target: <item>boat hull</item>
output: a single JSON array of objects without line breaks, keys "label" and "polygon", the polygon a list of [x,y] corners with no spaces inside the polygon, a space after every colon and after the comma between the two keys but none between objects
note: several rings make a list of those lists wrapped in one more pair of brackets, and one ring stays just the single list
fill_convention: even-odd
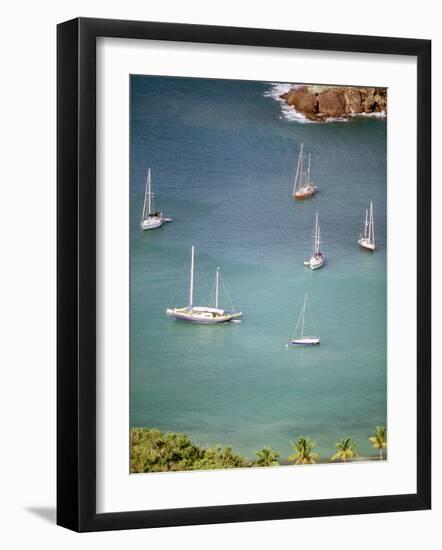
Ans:
[{"label": "boat hull", "polygon": [[298,191],[297,191],[293,194],[293,198],[296,200],[303,200],[307,199],[311,197],[316,193],[317,187],[315,186],[309,186],[307,187],[302,188]]},{"label": "boat hull", "polygon": [[140,226],[143,231],[145,230],[149,230],[157,228],[162,226],[166,220],[165,219],[163,215],[159,215],[161,216],[150,216],[145,220],[143,220],[140,224]]},{"label": "boat hull", "polygon": [[375,245],[365,238],[362,238],[358,240],[358,243],[360,247],[373,252],[375,251]]},{"label": "boat hull", "polygon": [[303,338],[295,339],[289,342],[291,346],[300,347],[305,347],[319,345],[320,343],[320,338],[318,337],[305,337]]},{"label": "boat hull", "polygon": [[323,257],[318,259],[319,258],[312,257],[308,262],[308,266],[311,270],[315,270],[319,269],[324,266],[325,260]]},{"label": "boat hull", "polygon": [[198,308],[194,309],[184,308],[171,308],[166,310],[167,315],[177,320],[185,321],[196,324],[217,324],[229,322],[237,319],[242,316],[242,312],[234,312],[212,308]]}]

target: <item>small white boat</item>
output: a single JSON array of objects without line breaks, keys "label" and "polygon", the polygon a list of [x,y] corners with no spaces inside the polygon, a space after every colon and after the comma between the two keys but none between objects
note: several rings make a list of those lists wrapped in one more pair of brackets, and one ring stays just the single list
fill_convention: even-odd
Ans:
[{"label": "small white boat", "polygon": [[320,336],[308,336],[304,335],[305,321],[305,317],[307,305],[307,294],[305,294],[304,303],[300,314],[298,320],[293,337],[287,345],[286,347],[291,346],[311,346],[320,344]]},{"label": "small white boat", "polygon": [[293,189],[292,193],[292,197],[296,200],[301,200],[309,198],[315,194],[317,188],[310,179],[310,174],[311,156],[309,152],[308,159],[308,164],[307,171],[305,174],[304,165],[304,160],[303,143],[301,143],[300,153],[298,159],[297,167]]},{"label": "small white boat", "polygon": [[191,246],[191,253],[190,285],[189,292],[189,305],[181,308],[167,308],[166,313],[175,319],[187,321],[192,323],[205,324],[217,324],[237,320],[242,316],[242,312],[235,311],[233,307],[227,310],[219,307],[219,295],[221,278],[220,275],[220,268],[218,267],[216,271],[215,282],[215,306],[196,306],[193,304],[194,284],[195,247]]},{"label": "small white boat", "polygon": [[154,206],[154,194],[152,191],[151,174],[151,170],[149,167],[147,177],[145,193],[144,202],[140,226],[142,230],[148,230],[157,228],[163,225],[164,222],[172,221],[172,219],[164,217],[163,212],[155,211]]},{"label": "small white boat", "polygon": [[320,249],[321,238],[320,237],[320,229],[319,222],[318,213],[316,213],[315,229],[313,237],[313,250],[312,255],[309,260],[305,261],[304,265],[308,266],[311,270],[315,270],[321,268],[325,262],[325,258],[323,253]]},{"label": "small white boat", "polygon": [[369,209],[366,209],[365,214],[364,232],[359,235],[358,244],[363,248],[371,251],[375,251],[374,221],[373,204],[371,200]]}]

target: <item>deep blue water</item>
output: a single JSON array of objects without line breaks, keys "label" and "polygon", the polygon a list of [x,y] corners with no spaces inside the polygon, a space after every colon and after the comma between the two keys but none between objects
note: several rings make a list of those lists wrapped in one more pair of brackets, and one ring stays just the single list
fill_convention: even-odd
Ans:
[{"label": "deep blue water", "polygon": [[[290,441],[305,433],[313,437],[323,458],[333,454],[336,438],[352,436],[363,455],[375,454],[368,441],[372,427],[386,424],[386,121],[368,118],[322,124],[304,124],[284,118],[280,103],[265,94],[273,88],[270,83],[135,76],[131,80],[130,250],[131,254],[130,425],[185,432],[201,445],[228,444],[249,457],[265,445],[272,445],[285,457],[292,452]],[[244,312],[243,323],[211,326],[192,325],[167,318],[165,308],[187,306],[190,251],[191,244],[196,246],[196,303],[208,304],[216,268],[221,265],[223,278],[235,306]],[[291,192],[300,143],[312,154],[312,177],[320,190],[313,199],[300,202],[292,201]],[[156,230],[142,232],[139,227],[147,168],[151,167],[157,206],[175,220]],[[322,337],[320,347],[287,350],[285,345],[292,336],[306,291],[309,295],[312,329]],[[318,210],[327,265],[313,274],[302,265],[310,253],[314,214]],[[377,251],[373,254],[362,251],[356,243],[369,200],[374,201]]]}]

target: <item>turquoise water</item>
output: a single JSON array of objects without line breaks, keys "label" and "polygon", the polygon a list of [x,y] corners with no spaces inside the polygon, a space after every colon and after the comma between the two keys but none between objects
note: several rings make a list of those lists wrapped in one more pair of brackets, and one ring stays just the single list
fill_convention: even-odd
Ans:
[{"label": "turquoise water", "polygon": [[[131,127],[130,248],[131,254],[130,425],[186,432],[197,444],[231,444],[235,450],[249,457],[265,445],[273,446],[286,458],[292,451],[290,441],[306,433],[317,441],[317,450],[324,458],[332,454],[337,437],[352,436],[364,456],[376,454],[367,439],[373,426],[386,424],[386,121],[369,118],[323,124],[304,124],[284,118],[279,102],[265,94],[273,89],[270,83],[135,76],[131,77]],[[217,265],[222,267],[222,275],[235,307],[244,312],[243,323],[206,326],[188,324],[167,318],[165,308],[187,306],[190,252],[191,244],[196,246],[196,304],[208,304]],[[312,154],[312,178],[321,190],[312,199],[295,203],[290,196],[300,143]],[[142,232],[139,227],[147,168],[151,167],[157,206],[175,220],[156,230]],[[310,296],[311,330],[320,334],[320,347],[286,350],[286,342],[291,339],[306,291]],[[303,267],[303,262],[310,254],[314,215],[318,210],[327,265],[316,273]],[[369,200],[374,201],[377,249],[374,254],[361,250],[356,243]]]}]

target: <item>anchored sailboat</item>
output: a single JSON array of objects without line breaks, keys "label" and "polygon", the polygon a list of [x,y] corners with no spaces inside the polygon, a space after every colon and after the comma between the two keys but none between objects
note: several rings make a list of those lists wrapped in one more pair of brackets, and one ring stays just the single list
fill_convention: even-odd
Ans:
[{"label": "anchored sailboat", "polygon": [[229,310],[219,308],[219,295],[221,279],[219,266],[216,271],[215,284],[215,307],[205,306],[195,306],[193,302],[194,296],[194,275],[195,253],[195,247],[191,246],[191,252],[190,284],[189,293],[189,302],[188,306],[181,308],[169,308],[165,311],[168,315],[176,319],[188,321],[193,323],[208,324],[222,323],[236,320],[242,316],[242,312],[235,311],[233,307]]},{"label": "anchored sailboat", "polygon": [[152,191],[151,174],[151,170],[149,167],[147,178],[145,192],[144,202],[141,221],[140,226],[142,230],[147,230],[156,228],[162,226],[164,222],[168,221],[172,221],[171,218],[166,218],[161,211],[155,211],[154,206],[154,194]]},{"label": "anchored sailboat", "polygon": [[316,193],[317,187],[311,182],[310,178],[310,174],[311,156],[309,152],[308,158],[308,162],[307,171],[305,174],[304,165],[304,145],[305,144],[301,143],[300,153],[298,159],[296,174],[292,193],[292,197],[297,200],[301,200],[309,198]]},{"label": "anchored sailboat", "polygon": [[359,245],[364,248],[373,251],[375,250],[374,222],[373,208],[373,204],[371,200],[369,209],[366,209],[365,213],[365,217],[364,230],[360,235],[358,242]]},{"label": "anchored sailboat", "polygon": [[320,230],[318,214],[316,211],[316,217],[315,230],[313,238],[313,251],[312,255],[309,260],[305,261],[303,265],[309,266],[311,270],[315,270],[320,268],[324,265],[325,259],[320,247],[321,240],[320,239]]},{"label": "anchored sailboat", "polygon": [[319,336],[304,336],[305,322],[305,316],[307,304],[307,294],[305,294],[304,303],[301,312],[299,316],[294,335],[290,342],[285,346],[288,347],[289,345],[298,346],[311,346],[320,344],[320,340]]}]

